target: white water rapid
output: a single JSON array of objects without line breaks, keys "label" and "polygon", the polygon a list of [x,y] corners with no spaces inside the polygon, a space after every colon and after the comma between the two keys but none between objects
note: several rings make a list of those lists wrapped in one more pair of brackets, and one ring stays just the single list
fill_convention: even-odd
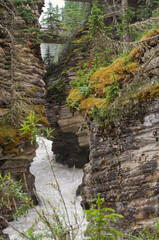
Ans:
[{"label": "white water rapid", "polygon": [[[53,206],[59,206],[60,210],[62,208],[60,204],[60,199],[59,195],[57,191],[53,186],[55,182],[48,160],[47,153],[43,144],[43,140],[44,142],[50,157],[52,160],[54,157],[52,151],[51,152],[52,142],[45,139],[38,139],[39,147],[36,152],[36,157],[35,157],[30,169],[31,173],[35,176],[35,183],[37,194],[40,200],[40,206],[36,207],[38,211],[41,209],[47,209],[50,213],[51,208],[47,202],[49,200]],[[82,223],[83,216],[82,209],[80,205],[81,198],[77,196],[76,203],[76,208],[73,203],[76,197],[76,190],[81,182],[83,173],[81,169],[70,169],[66,166],[53,162],[54,170],[60,186],[61,191],[66,203],[67,208],[71,221],[72,225],[74,225],[74,213],[78,217],[78,221]],[[12,226],[20,231],[27,231],[35,221],[37,219],[37,215],[35,211],[31,210],[24,219],[24,217],[19,218],[18,221],[11,222]],[[4,230],[4,233],[10,234],[9,235],[10,240],[15,240],[15,239],[19,240],[23,239],[13,228],[9,227]],[[43,232],[43,225],[39,220],[37,220],[36,232]],[[82,229],[75,239],[78,240],[82,240],[83,238],[82,233],[85,226],[85,220],[82,224]],[[46,237],[42,240],[49,240],[53,238]]]}]

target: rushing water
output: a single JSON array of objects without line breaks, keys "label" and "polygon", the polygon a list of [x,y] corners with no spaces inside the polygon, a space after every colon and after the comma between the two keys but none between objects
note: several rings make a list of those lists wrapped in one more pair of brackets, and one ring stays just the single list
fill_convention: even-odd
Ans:
[{"label": "rushing water", "polygon": [[[60,202],[60,198],[57,190],[53,186],[55,183],[51,169],[49,165],[47,153],[44,146],[43,141],[44,141],[46,147],[49,154],[50,159],[55,159],[51,150],[52,145],[52,141],[42,139],[44,140],[39,139],[39,147],[36,152],[36,157],[35,157],[30,169],[31,173],[35,176],[35,183],[37,194],[40,200],[40,206],[37,206],[37,210],[46,209],[50,212],[51,210],[50,206],[47,202],[48,200],[54,206],[58,206],[61,210],[62,206]],[[74,223],[74,215],[78,216],[78,221],[81,222],[83,218],[82,209],[80,205],[81,198],[77,196],[76,203],[76,208],[74,205],[74,201],[76,197],[76,190],[82,179],[82,170],[78,169],[70,169],[66,166],[59,164],[53,162],[54,170],[60,186],[61,191],[65,200],[67,208],[73,226]],[[16,221],[14,221],[11,223],[16,229],[26,231],[30,228],[32,224],[37,218],[37,214],[32,209],[28,214],[26,218],[22,217]],[[3,231],[8,234],[9,234],[10,240],[18,239],[19,240],[23,239],[17,233],[17,232],[10,227],[9,227]],[[43,225],[38,219],[36,229],[39,232],[43,232]],[[80,240],[83,238],[80,232],[75,239]],[[83,230],[85,228],[84,223],[82,225]],[[45,238],[45,240],[49,240],[51,238]]]}]

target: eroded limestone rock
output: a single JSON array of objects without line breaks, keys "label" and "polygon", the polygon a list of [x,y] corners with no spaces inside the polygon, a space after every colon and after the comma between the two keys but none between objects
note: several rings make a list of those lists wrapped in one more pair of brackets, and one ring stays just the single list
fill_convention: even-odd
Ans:
[{"label": "eroded limestone rock", "polygon": [[[15,15],[16,20],[15,25],[14,34],[19,40],[15,41],[14,50],[14,63],[11,62],[11,40],[6,31],[0,29],[0,125],[1,129],[0,154],[0,174],[4,175],[10,173],[13,179],[17,180],[21,179],[24,185],[24,191],[28,192],[28,195],[33,198],[34,202],[37,202],[33,189],[35,189],[34,184],[34,177],[30,172],[29,167],[35,155],[35,148],[29,144],[27,138],[21,138],[20,135],[16,136],[16,130],[15,126],[11,129],[10,133],[6,133],[7,127],[11,123],[7,118],[12,103],[18,100],[25,104],[26,101],[29,107],[37,108],[42,107],[45,102],[44,98],[46,91],[44,88],[45,84],[43,80],[44,70],[44,65],[41,57],[40,46],[34,43],[29,41],[28,35],[19,39],[19,30],[26,28],[26,22],[20,17],[17,11]],[[37,21],[31,22],[32,25],[38,26],[38,19],[41,13],[44,2],[43,0],[39,0],[38,3],[31,7],[33,13],[37,16]],[[8,220],[12,220],[12,215],[15,210],[13,204],[12,209],[9,209],[4,206],[0,209],[0,215],[4,217]],[[0,239],[3,235],[1,230],[6,227],[6,223],[0,220]],[[10,147],[9,150],[4,151],[5,147],[9,146],[9,143],[15,143],[12,150]],[[14,65],[14,70],[13,79],[11,79],[11,73],[13,73],[12,64]],[[11,22],[9,14],[5,20],[7,20]],[[17,113],[16,118],[18,122],[19,115]],[[23,111],[23,104],[20,110]],[[5,139],[5,135],[9,140]],[[13,138],[12,133],[15,135]],[[28,9],[29,5],[27,5]],[[2,15],[2,19],[4,20]]]},{"label": "eroded limestone rock", "polygon": [[142,109],[138,117],[132,115],[124,122],[122,122],[108,134],[101,133],[95,123],[90,123],[90,162],[84,166],[84,175],[82,187],[83,204],[87,209],[89,205],[89,199],[96,196],[97,193],[101,193],[101,197],[104,197],[105,201],[105,206],[113,208],[124,216],[124,220],[120,220],[119,224],[122,229],[133,227],[133,228],[149,225],[153,225],[153,218],[159,218],[159,212],[159,142],[159,100],[155,100],[155,101],[143,104]]}]

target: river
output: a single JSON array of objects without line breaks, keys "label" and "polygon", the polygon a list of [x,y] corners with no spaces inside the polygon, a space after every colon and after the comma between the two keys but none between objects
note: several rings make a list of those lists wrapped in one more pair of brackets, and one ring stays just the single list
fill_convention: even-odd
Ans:
[{"label": "river", "polygon": [[[52,146],[52,142],[46,139],[38,139],[39,146],[36,152],[36,156],[34,159],[30,169],[31,173],[35,176],[35,183],[37,195],[40,200],[40,205],[35,208],[39,211],[41,211],[41,209],[46,210],[50,213],[52,211],[50,205],[56,206],[58,209],[62,209],[63,204],[61,203],[61,199],[58,192],[54,186],[56,184],[54,179],[48,159],[47,152],[48,152],[50,159],[54,159],[53,153],[51,150]],[[83,216],[82,209],[80,205],[81,197],[76,197],[76,190],[81,182],[82,180],[83,173],[81,169],[71,169],[66,166],[57,163],[53,160],[52,164],[63,196],[65,200],[66,206],[72,226],[75,224],[74,216],[78,218],[78,223],[82,222],[80,231],[79,232],[75,239],[80,240],[84,238],[82,233],[85,228],[85,221]],[[20,231],[27,231],[35,221],[37,222],[36,229],[37,232],[44,232],[44,226],[37,217],[37,215],[34,210],[31,210],[26,217],[21,217],[16,221],[11,222],[11,225]],[[20,237],[18,233],[10,227],[9,227],[3,231],[9,235],[10,240],[16,240],[14,239],[20,240],[25,238]],[[53,239],[48,237],[43,238],[43,240],[48,240]],[[45,146],[48,148],[46,153]],[[74,206],[74,201],[76,203]],[[50,203],[49,205],[48,200]]]}]

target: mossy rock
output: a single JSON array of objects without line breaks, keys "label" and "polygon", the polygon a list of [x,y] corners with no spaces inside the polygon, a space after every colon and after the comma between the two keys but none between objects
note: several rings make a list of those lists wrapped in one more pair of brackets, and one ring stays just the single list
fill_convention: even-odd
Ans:
[{"label": "mossy rock", "polygon": [[12,126],[8,124],[0,125],[0,145],[2,146],[3,150],[3,154],[9,154],[14,152],[12,151],[16,152],[16,148],[20,143],[20,138],[21,138],[19,130],[18,130]]},{"label": "mossy rock", "polygon": [[159,97],[159,84],[154,85],[150,84],[147,84],[147,85],[133,97],[137,98],[140,102],[147,100],[148,99],[152,99],[156,97]]},{"label": "mossy rock", "polygon": [[[94,88],[93,92],[85,96],[81,94],[77,86],[72,89],[68,97],[68,105],[72,111],[78,110],[82,113],[87,110],[91,117],[91,111],[95,105],[103,113],[105,109],[109,110],[110,115],[115,115],[114,110],[115,112],[116,97],[122,106],[122,108],[127,105],[127,113],[129,105],[132,105],[134,101],[140,102],[145,101],[148,99],[152,99],[159,96],[159,84],[149,84],[145,81],[141,79],[137,85],[134,76],[138,71],[142,70],[141,61],[142,63],[142,58],[146,49],[145,45],[140,45],[133,49],[128,56],[120,58],[116,60],[110,65],[106,67],[100,69],[94,73],[90,77],[88,86],[93,86]],[[119,89],[117,94],[110,98],[111,101],[107,102],[106,100],[108,92],[107,90],[112,86],[113,89],[114,83],[118,83]],[[142,41],[151,47],[151,42],[150,38],[159,34],[159,28],[145,35],[141,40]],[[120,102],[120,96],[118,96],[118,92],[122,95],[123,89],[125,93],[122,97],[122,102]],[[80,39],[75,42],[81,41]],[[127,86],[129,89],[127,92]],[[112,108],[112,114],[110,113]],[[120,115],[117,119],[119,120]],[[136,83],[132,86],[130,85]],[[119,106],[119,103],[116,105]]]},{"label": "mossy rock", "polygon": [[80,112],[87,111],[89,115],[90,115],[93,108],[95,104],[99,109],[103,107],[104,104],[106,107],[106,103],[105,99],[92,97],[90,97],[88,98],[83,100],[80,105]]},{"label": "mossy rock", "polygon": [[131,62],[125,63],[125,58],[123,58],[116,60],[114,63],[107,67],[101,69],[97,71],[92,75],[90,79],[93,85],[95,85],[95,92],[97,93],[98,97],[105,97],[105,93],[106,87],[112,85],[115,81],[120,82],[118,83],[125,82],[130,74],[134,73],[139,70],[139,64],[136,62]]}]

